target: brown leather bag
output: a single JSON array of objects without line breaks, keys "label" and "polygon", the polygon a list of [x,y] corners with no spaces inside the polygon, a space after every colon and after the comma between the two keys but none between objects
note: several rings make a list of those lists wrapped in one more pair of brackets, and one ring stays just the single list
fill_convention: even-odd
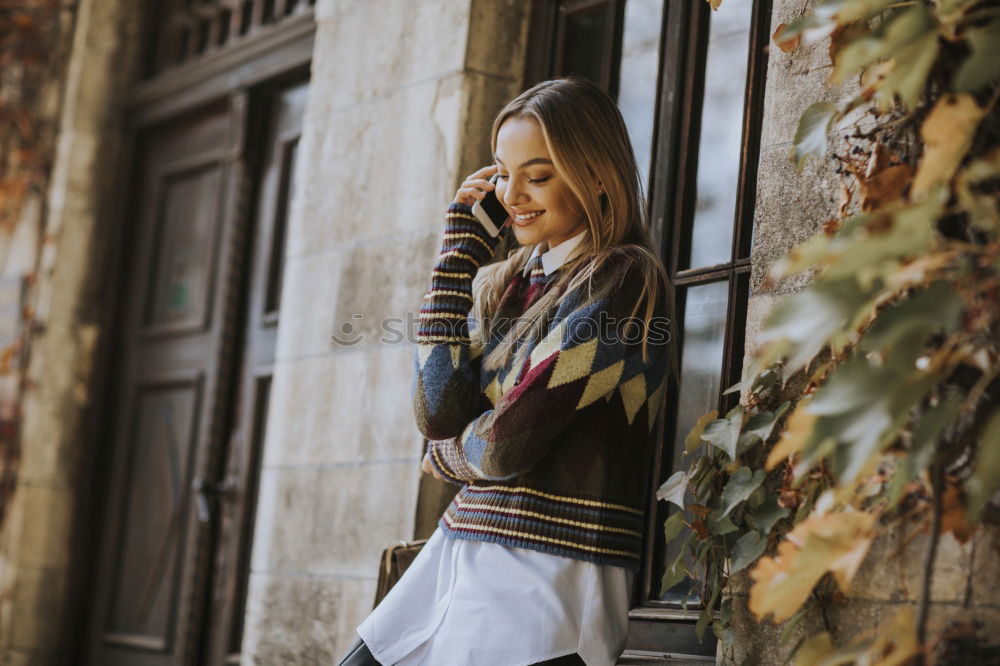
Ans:
[{"label": "brown leather bag", "polygon": [[422,539],[408,542],[402,541],[384,550],[382,555],[378,578],[375,600],[373,608],[379,604],[389,591],[402,576],[405,571],[418,555],[421,549],[428,539]]}]

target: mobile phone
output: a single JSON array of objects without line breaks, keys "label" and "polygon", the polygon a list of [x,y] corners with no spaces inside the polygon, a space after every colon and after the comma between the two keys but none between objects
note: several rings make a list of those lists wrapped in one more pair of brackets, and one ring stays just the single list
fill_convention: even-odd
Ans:
[{"label": "mobile phone", "polygon": [[[508,213],[499,200],[495,189],[487,191],[484,198],[475,202],[472,208],[472,213],[481,223],[491,236],[495,237],[499,235],[509,217]],[[489,182],[495,184],[498,178],[498,173],[492,176]]]}]

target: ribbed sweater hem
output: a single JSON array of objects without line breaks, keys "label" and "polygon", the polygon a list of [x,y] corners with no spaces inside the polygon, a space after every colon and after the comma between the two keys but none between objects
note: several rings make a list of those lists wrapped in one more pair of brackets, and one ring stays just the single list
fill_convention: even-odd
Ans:
[{"label": "ribbed sweater hem", "polygon": [[620,566],[633,571],[639,571],[642,541],[643,515],[639,510],[612,504],[564,496],[559,496],[529,488],[494,484],[490,485],[467,485],[457,494],[439,522],[439,526],[448,537],[496,543],[511,547],[519,547],[601,564]]}]

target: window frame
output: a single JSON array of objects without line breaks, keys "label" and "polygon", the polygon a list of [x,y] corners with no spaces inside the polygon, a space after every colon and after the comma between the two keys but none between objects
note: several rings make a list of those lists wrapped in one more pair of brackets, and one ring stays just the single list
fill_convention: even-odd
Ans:
[{"label": "window frame", "polygon": [[[753,0],[744,98],[740,164],[729,262],[708,266],[688,267],[693,229],[704,82],[711,14],[709,3],[686,0],[663,0],[651,158],[647,197],[651,236],[667,270],[674,307],[677,362],[681,359],[686,292],[690,287],[724,281],[729,285],[718,410],[723,414],[737,403],[739,395],[722,395],[722,390],[740,381],[743,367],[745,325],[750,286],[751,250],[756,194],[756,186],[772,6],[772,0]],[[670,385],[651,466],[642,567],[636,579],[629,625],[628,654],[662,653],[665,645],[675,654],[714,655],[714,637],[707,636],[704,645],[695,640],[692,628],[700,612],[652,598],[651,590],[662,574],[665,546],[661,529],[670,507],[655,499],[655,491],[672,472],[678,424],[678,401],[669,397],[679,395],[680,367],[669,373]],[[532,9],[524,87],[557,75],[565,13],[605,3],[614,10],[612,52],[604,54],[605,67],[610,67],[602,84],[617,98],[626,0],[534,0]]]}]

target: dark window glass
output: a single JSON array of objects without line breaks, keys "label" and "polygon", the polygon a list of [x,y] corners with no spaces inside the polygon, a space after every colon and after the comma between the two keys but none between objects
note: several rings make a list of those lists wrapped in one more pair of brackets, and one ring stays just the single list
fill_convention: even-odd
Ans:
[{"label": "dark window glass", "polygon": [[562,71],[565,75],[576,74],[600,83],[603,78],[603,55],[607,47],[608,23],[608,12],[602,4],[589,9],[569,13],[566,17],[565,40]]},{"label": "dark window glass", "polygon": [[740,173],[742,131],[752,7],[751,0],[726,2],[725,9],[711,14],[705,72],[696,187],[697,191],[692,236],[690,268],[726,263],[731,260],[732,240]]},{"label": "dark window glass", "polygon": [[618,104],[628,129],[644,190],[648,192],[648,180],[651,164],[657,91],[657,73],[659,65],[663,0],[629,0],[625,7],[618,89]]}]

